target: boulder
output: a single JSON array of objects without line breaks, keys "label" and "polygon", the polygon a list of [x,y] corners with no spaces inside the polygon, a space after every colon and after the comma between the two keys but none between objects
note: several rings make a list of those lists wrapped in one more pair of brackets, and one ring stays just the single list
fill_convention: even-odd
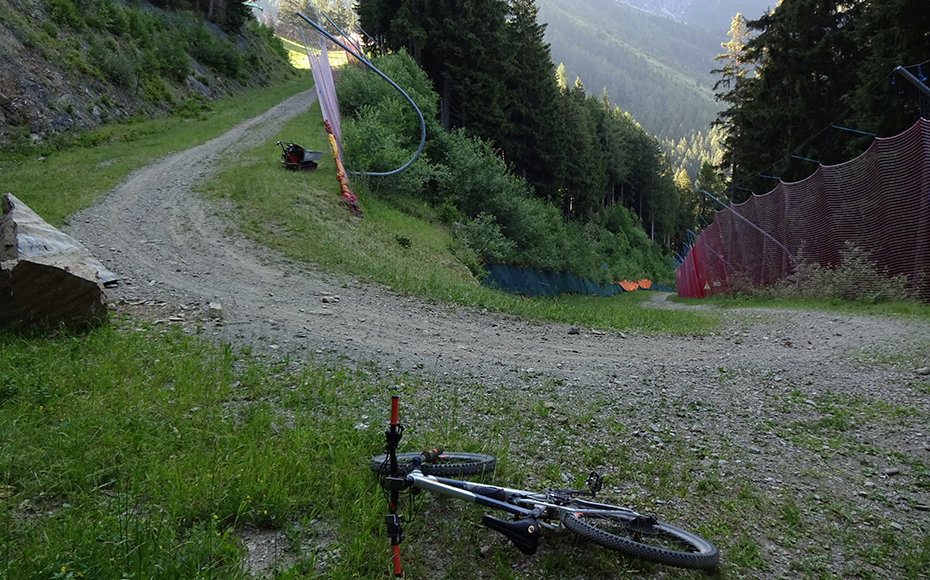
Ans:
[{"label": "boulder", "polygon": [[109,271],[76,240],[51,226],[12,194],[6,193],[0,200],[0,311],[0,325],[21,327],[39,324],[53,326],[64,325],[74,327],[86,326],[105,317],[107,311],[105,289],[119,284],[119,278]]}]

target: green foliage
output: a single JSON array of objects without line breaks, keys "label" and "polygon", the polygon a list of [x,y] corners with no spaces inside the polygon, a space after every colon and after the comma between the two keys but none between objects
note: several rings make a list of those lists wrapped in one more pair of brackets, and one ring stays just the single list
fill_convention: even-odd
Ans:
[{"label": "green foliage", "polygon": [[[604,231],[596,222],[583,225],[587,220],[566,223],[558,207],[533,195],[525,180],[514,175],[491,144],[460,129],[445,134],[432,122],[428,122],[426,153],[406,171],[387,177],[362,178],[361,182],[371,193],[387,197],[416,197],[442,209],[446,223],[460,222],[454,245],[456,256],[474,272],[475,257],[490,261],[500,261],[552,271],[569,271],[596,281],[615,281],[622,278],[647,278],[671,284],[671,266],[627,209],[617,204],[601,212],[595,211],[601,200],[596,196],[577,197],[575,212],[581,215],[607,215],[605,220],[631,228],[629,232]],[[347,168],[369,172],[386,172],[400,167],[411,158],[419,142],[419,125],[408,104],[392,88],[369,72],[349,68],[339,75],[337,86],[343,113],[343,141]],[[586,99],[581,88],[561,100],[587,122],[591,150],[597,154],[598,127],[618,127],[617,132],[650,144],[640,156],[659,155],[655,141],[650,139],[625,115],[610,112],[607,104]],[[426,119],[436,112],[437,96],[431,90],[429,82],[405,53],[374,59],[375,66],[396,75],[395,81],[423,107]],[[628,181],[639,179],[639,172],[655,171],[657,162],[623,176]],[[588,180],[577,184],[579,193],[604,187],[590,184]],[[615,244],[627,244],[622,247],[637,256],[622,255]],[[576,175],[585,175],[592,169],[583,163]],[[592,111],[602,112],[599,125],[594,123]],[[581,138],[582,130],[571,133]],[[599,175],[604,175],[603,163]]]},{"label": "green foliage", "polygon": [[457,234],[467,246],[473,249],[480,259],[494,263],[502,261],[513,252],[514,243],[502,235],[500,226],[494,221],[495,217],[488,214],[482,213],[463,224]]},{"label": "green foliage", "polygon": [[[810,298],[834,298],[871,304],[906,300],[911,297],[908,288],[908,278],[903,275],[891,276],[886,272],[882,272],[866,251],[847,240],[845,247],[840,253],[840,261],[832,267],[805,261],[803,255],[799,256],[795,272],[774,289],[773,293]],[[743,292],[754,292],[749,287]]]},{"label": "green foliage", "polygon": [[62,26],[66,26],[75,30],[81,30],[86,26],[82,16],[75,4],[70,0],[45,0],[46,5],[53,21]]},{"label": "green foliage", "polygon": [[272,52],[275,55],[281,60],[287,62],[289,58],[289,54],[281,38],[275,35],[274,31],[270,27],[250,19],[249,24],[250,30],[258,37],[262,39]]},{"label": "green foliage", "polygon": [[103,31],[107,31],[115,35],[120,35],[126,33],[130,28],[129,18],[124,8],[113,0],[95,0],[91,5],[85,17],[85,22],[91,27]]},{"label": "green foliage", "polygon": [[186,32],[188,53],[200,63],[222,74],[235,78],[239,76],[242,71],[242,56],[234,44],[227,40],[218,37],[205,27],[201,26],[190,27]]},{"label": "green foliage", "polygon": [[172,114],[181,118],[194,119],[204,119],[208,113],[213,112],[213,107],[206,98],[199,94],[193,94],[186,99],[178,106],[172,110]]},{"label": "green foliage", "polygon": [[[772,187],[771,181],[761,175],[774,175],[789,183],[809,176],[817,166],[809,160],[829,165],[845,162],[863,152],[872,143],[872,136],[833,131],[835,125],[883,136],[895,135],[912,125],[922,112],[913,85],[892,82],[895,66],[917,65],[926,59],[926,32],[930,19],[919,0],[850,3],[844,0],[799,0],[781,3],[771,12],[731,30],[734,40],[726,44],[725,66],[717,71],[723,74],[718,99],[727,105],[715,123],[724,130],[724,152],[721,168],[731,172],[733,181],[741,187],[763,194]],[[743,202],[750,194],[740,189],[733,201]]]},{"label": "green foliage", "polygon": [[101,43],[96,37],[92,37],[87,55],[91,65],[101,72],[105,77],[115,84],[122,87],[130,87],[135,85],[137,77],[135,59],[123,53],[115,40],[112,37]]}]

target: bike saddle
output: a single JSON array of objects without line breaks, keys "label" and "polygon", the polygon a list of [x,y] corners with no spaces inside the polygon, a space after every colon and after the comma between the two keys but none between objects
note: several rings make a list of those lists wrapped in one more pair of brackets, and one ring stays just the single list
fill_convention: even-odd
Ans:
[{"label": "bike saddle", "polygon": [[541,529],[539,524],[535,519],[530,517],[517,521],[506,521],[498,519],[488,515],[484,515],[482,520],[483,524],[490,529],[500,532],[505,536],[524,554],[531,555],[537,551],[539,538],[541,534]]}]

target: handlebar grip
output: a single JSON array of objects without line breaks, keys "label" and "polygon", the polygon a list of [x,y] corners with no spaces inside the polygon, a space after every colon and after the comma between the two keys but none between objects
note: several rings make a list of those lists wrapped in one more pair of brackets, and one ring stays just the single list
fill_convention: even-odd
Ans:
[{"label": "handlebar grip", "polygon": [[437,460],[439,456],[441,456],[444,450],[440,448],[435,448],[430,450],[422,452],[421,456],[424,463],[431,463]]},{"label": "handlebar grip", "polygon": [[391,401],[390,416],[390,425],[394,426],[398,424],[399,408],[399,395],[392,395]]}]

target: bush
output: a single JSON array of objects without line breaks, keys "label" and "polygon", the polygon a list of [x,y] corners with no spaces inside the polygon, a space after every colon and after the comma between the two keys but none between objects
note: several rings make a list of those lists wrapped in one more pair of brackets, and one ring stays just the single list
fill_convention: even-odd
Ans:
[{"label": "bush", "polygon": [[57,24],[61,26],[65,26],[77,30],[83,30],[85,26],[84,20],[77,7],[71,0],[46,0],[46,5],[52,20]]},{"label": "bush", "polygon": [[457,230],[456,235],[466,246],[472,249],[479,258],[492,263],[499,263],[514,252],[514,243],[503,235],[499,226],[495,221],[495,217],[491,215],[482,213],[472,220],[466,222]]},{"label": "bush", "polygon": [[825,267],[818,263],[813,263],[804,259],[803,252],[799,252],[795,272],[773,288],[772,293],[782,295],[793,295],[811,298],[838,298],[844,300],[872,303],[909,299],[908,280],[906,275],[890,275],[886,268],[883,272],[867,252],[850,241],[846,241],[844,248],[840,253],[840,261],[833,267]]},{"label": "bush", "polygon": [[[408,101],[393,87],[373,71],[356,67],[343,67],[336,80],[336,85],[341,111],[344,116],[357,116],[362,108],[368,106],[377,107],[385,101],[397,101],[407,108],[402,117],[404,125],[403,135],[413,143],[419,143],[421,128],[418,117],[410,108]],[[406,52],[402,52],[373,59],[372,64],[404,90],[420,110],[428,126],[428,133],[433,136],[440,131],[435,120],[438,112],[438,98],[427,75]]]},{"label": "bush", "polygon": [[256,36],[263,40],[267,45],[275,56],[284,62],[289,62],[289,54],[280,37],[276,36],[271,28],[257,21],[253,20],[249,22],[249,26]]},{"label": "bush", "polygon": [[120,35],[125,33],[130,30],[130,21],[126,11],[112,0],[96,0],[89,8],[86,18],[86,23],[93,28],[98,30],[107,31],[115,35]]},{"label": "bush", "polygon": [[197,61],[213,70],[231,77],[238,77],[241,70],[241,55],[234,45],[228,41],[220,39],[213,34],[204,26],[194,26],[188,32],[188,51]]},{"label": "bush", "polygon": [[125,87],[132,87],[136,81],[136,68],[134,60],[121,53],[115,42],[101,43],[92,39],[88,53],[89,62],[94,66],[106,77],[116,84]]},{"label": "bush", "polygon": [[184,48],[184,44],[180,39],[160,38],[155,42],[155,48],[145,52],[145,62],[159,74],[177,82],[183,82],[191,72],[189,57]]}]

